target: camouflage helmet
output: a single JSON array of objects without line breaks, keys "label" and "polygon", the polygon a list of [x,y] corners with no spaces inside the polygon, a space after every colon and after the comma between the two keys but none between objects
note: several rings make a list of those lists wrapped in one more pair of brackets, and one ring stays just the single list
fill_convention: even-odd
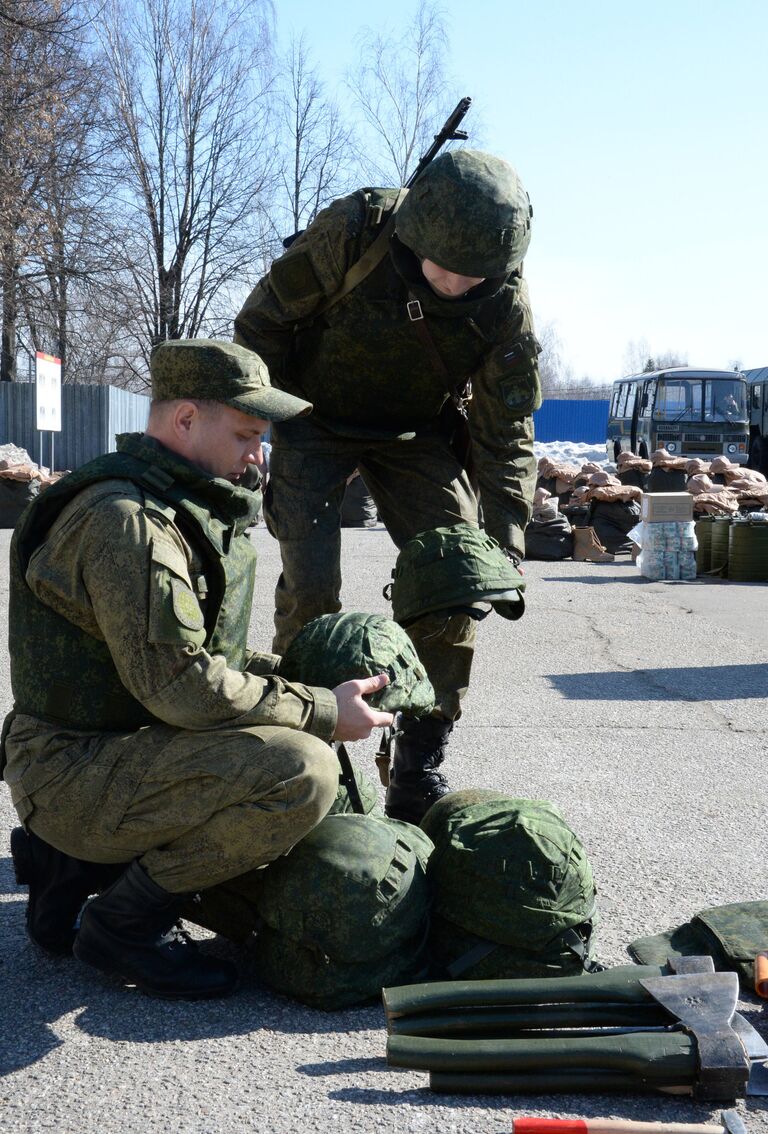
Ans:
[{"label": "camouflage helmet", "polygon": [[556,806],[546,801],[513,798],[499,792],[483,789],[470,789],[447,794],[430,808],[420,824],[434,844],[427,874],[435,890],[430,945],[437,973],[474,979],[576,974],[592,967],[593,930],[597,920],[595,883],[585,849]]},{"label": "camouflage helmet", "polygon": [[385,588],[385,597],[391,597],[394,619],[404,627],[423,615],[440,610],[461,610],[478,620],[485,615],[476,604],[486,601],[502,616],[513,620],[519,618],[525,609],[522,591],[526,588],[523,576],[506,557],[497,541],[485,532],[465,521],[449,527],[432,529],[418,534],[405,544],[399,553],[393,573],[393,582]]},{"label": "camouflage helmet", "polygon": [[333,688],[346,681],[387,672],[390,684],[366,698],[372,706],[386,712],[405,711],[408,715],[419,716],[428,714],[434,706],[435,697],[432,685],[410,639],[400,625],[383,615],[357,612],[323,615],[307,624],[288,647],[279,667],[280,677],[306,684]]},{"label": "camouflage helmet", "polygon": [[330,814],[287,854],[267,865],[254,898],[262,923],[253,948],[260,978],[271,987],[310,1005],[331,1011],[380,996],[382,985],[407,983],[426,977],[426,935],[430,908],[427,866],[433,843],[418,827],[394,820],[355,814]]},{"label": "camouflage helmet", "polygon": [[523,261],[530,239],[532,210],[528,196],[513,167],[501,158],[477,150],[459,149],[443,153],[427,166],[397,211],[396,234],[421,260],[428,259],[444,269],[460,275],[489,278],[506,276]]}]

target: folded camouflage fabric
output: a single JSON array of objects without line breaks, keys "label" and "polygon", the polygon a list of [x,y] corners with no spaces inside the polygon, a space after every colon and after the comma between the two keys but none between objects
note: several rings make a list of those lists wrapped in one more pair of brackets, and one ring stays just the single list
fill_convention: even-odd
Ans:
[{"label": "folded camouflage fabric", "polygon": [[743,986],[752,990],[754,955],[768,947],[768,901],[758,901],[730,904],[708,908],[695,915],[689,922],[660,934],[634,940],[627,948],[630,955],[641,964],[664,964],[669,957],[708,955],[713,958],[716,969],[736,971]]}]

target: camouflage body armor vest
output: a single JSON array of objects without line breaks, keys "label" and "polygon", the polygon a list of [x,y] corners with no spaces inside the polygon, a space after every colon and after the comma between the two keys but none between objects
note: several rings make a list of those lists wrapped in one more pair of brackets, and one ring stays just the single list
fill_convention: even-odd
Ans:
[{"label": "camouflage body armor vest", "polygon": [[246,663],[248,618],[242,612],[250,610],[254,588],[256,553],[244,532],[257,506],[250,493],[209,475],[164,448],[133,434],[118,438],[118,451],[95,459],[46,490],[25,513],[15,531],[11,545],[10,566],[9,643],[15,712],[33,715],[73,728],[91,731],[129,731],[158,721],[123,686],[106,642],[98,640],[36,598],[24,580],[30,558],[68,502],[86,487],[105,480],[128,480],[141,491],[145,508],[173,522],[202,556],[207,596],[203,605],[206,635],[203,647],[210,653],[222,654],[232,668],[242,669]]},{"label": "camouflage body armor vest", "polygon": [[[464,385],[493,348],[494,335],[513,314],[517,301],[520,274],[514,272],[505,280],[488,280],[467,299],[440,299],[423,280],[415,256],[393,236],[389,253],[348,294],[322,308],[319,316],[296,323],[291,352],[281,366],[270,365],[274,384],[313,403],[313,418],[334,433],[378,437],[413,436],[413,429],[433,425],[449,396]],[[348,258],[354,264],[373,243],[393,208],[396,190],[369,189],[359,191],[364,226],[356,240],[350,236]],[[425,319],[445,370],[441,373],[415,325]],[[300,266],[292,264],[290,252],[272,266],[272,277],[285,274],[287,286]]]}]

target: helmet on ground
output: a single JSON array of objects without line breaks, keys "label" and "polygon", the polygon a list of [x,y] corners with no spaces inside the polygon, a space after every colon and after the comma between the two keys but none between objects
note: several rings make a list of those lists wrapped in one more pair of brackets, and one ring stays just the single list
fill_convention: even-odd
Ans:
[{"label": "helmet on ground", "polygon": [[519,618],[525,609],[522,592],[525,588],[524,578],[506,556],[497,541],[480,529],[464,521],[450,527],[431,529],[416,535],[402,547],[396,562],[389,596],[389,584],[384,595],[391,597],[394,619],[403,626],[407,626],[423,615],[440,610],[465,612],[478,620],[485,615],[477,604],[487,600],[500,615],[513,620]]},{"label": "helmet on ground", "polygon": [[253,948],[260,977],[271,987],[321,1009],[339,1009],[380,995],[382,986],[424,979],[427,971],[426,941],[430,907],[427,862],[433,844],[420,829],[404,822],[355,814],[333,814],[326,817],[288,853],[266,867],[255,900],[262,923]]},{"label": "helmet on ground", "polygon": [[366,698],[372,706],[386,712],[402,711],[413,717],[429,714],[434,706],[435,697],[432,685],[410,639],[399,624],[386,616],[360,612],[323,615],[307,624],[288,647],[279,667],[279,675],[289,680],[332,689],[346,681],[387,672],[390,684]]},{"label": "helmet on ground", "polygon": [[532,211],[528,195],[513,167],[499,157],[472,149],[458,149],[443,153],[429,164],[410,190],[397,212],[396,235],[421,259],[429,259],[444,269],[465,276],[490,278],[506,276],[523,261],[530,240]]},{"label": "helmet on ground", "polygon": [[591,940],[596,914],[593,874],[584,848],[557,808],[547,801],[518,799],[490,790],[472,789],[447,794],[429,809],[420,825],[435,844],[427,873],[435,891],[430,945],[436,975],[484,979],[576,973],[596,967],[591,959]]}]

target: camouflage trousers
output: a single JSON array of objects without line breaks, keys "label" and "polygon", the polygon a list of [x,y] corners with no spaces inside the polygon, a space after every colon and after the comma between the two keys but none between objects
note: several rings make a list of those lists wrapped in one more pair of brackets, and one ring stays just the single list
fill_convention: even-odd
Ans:
[{"label": "camouflage trousers", "polygon": [[58,729],[35,718],[21,715],[14,720],[6,741],[7,764],[4,775],[20,818],[32,831],[64,853],[93,862],[126,862],[137,857],[155,883],[176,894],[205,889],[270,862],[290,849],[324,817],[335,799],[338,786],[338,762],[332,747],[313,735],[282,727],[267,726],[186,731],[163,725],[149,726],[132,733],[88,733]]},{"label": "camouflage trousers", "polygon": [[[273,426],[269,478],[265,499],[265,517],[269,531],[280,541],[282,572],[276,587],[274,652],[282,655],[303,625],[322,614],[339,612],[341,587],[340,553],[341,549],[340,515],[346,480],[359,467],[374,500],[381,520],[398,548],[422,530],[463,522],[477,523],[477,502],[467,475],[445,439],[437,433],[409,440],[375,440],[335,436],[303,418]],[[461,715],[460,703],[468,687],[476,634],[476,623],[465,615],[431,614],[407,628],[435,689],[438,712],[451,721]]]}]

